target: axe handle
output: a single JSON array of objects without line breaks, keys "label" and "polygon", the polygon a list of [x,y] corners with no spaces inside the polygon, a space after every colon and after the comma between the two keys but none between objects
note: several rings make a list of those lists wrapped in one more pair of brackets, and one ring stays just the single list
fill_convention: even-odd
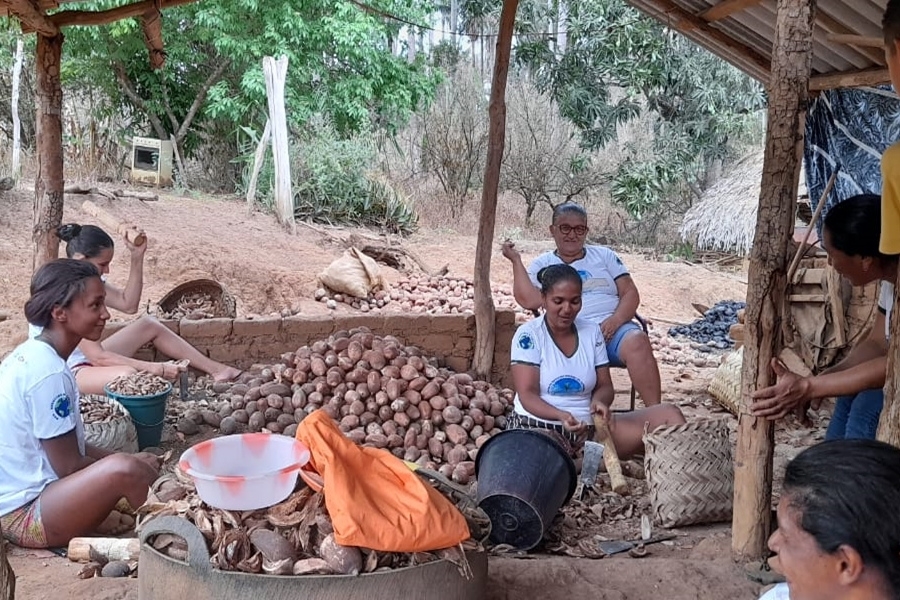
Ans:
[{"label": "axe handle", "polygon": [[623,475],[617,451],[606,421],[599,414],[593,414],[593,421],[595,428],[596,440],[604,444],[604,449],[603,456],[605,465],[610,478],[613,491],[621,495],[628,495],[629,491],[629,486]]}]

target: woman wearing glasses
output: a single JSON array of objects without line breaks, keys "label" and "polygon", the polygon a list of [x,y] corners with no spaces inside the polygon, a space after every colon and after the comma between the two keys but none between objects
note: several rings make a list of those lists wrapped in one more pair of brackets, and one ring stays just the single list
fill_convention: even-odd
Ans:
[{"label": "woman wearing glasses", "polygon": [[542,307],[542,296],[536,274],[543,268],[555,264],[568,264],[577,270],[583,280],[583,307],[580,316],[598,323],[606,343],[607,353],[612,366],[625,367],[645,406],[659,405],[661,398],[661,387],[659,370],[648,337],[634,320],[640,301],[639,292],[622,261],[613,250],[602,246],[584,244],[588,231],[586,210],[577,204],[565,203],[554,208],[550,230],[557,250],[540,255],[526,268],[518,251],[509,240],[502,245],[502,253],[513,264],[514,282],[513,291],[517,302],[524,308],[534,310]]}]

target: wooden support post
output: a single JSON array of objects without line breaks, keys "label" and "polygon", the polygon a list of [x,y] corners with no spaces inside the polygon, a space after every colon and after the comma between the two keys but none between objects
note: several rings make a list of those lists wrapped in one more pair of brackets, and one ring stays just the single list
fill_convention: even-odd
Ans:
[{"label": "wooden support post", "polygon": [[254,159],[251,175],[247,189],[246,200],[248,209],[252,210],[254,207],[259,174],[262,167],[265,156],[265,151],[268,146],[271,135],[271,121],[267,119],[263,132],[259,140]]},{"label": "wooden support post", "polygon": [[275,184],[275,200],[276,214],[280,222],[285,225],[294,223],[294,210],[291,183],[288,137],[285,108],[284,92],[288,63],[288,59],[285,55],[276,60],[272,57],[264,57],[263,66],[266,81],[269,115],[272,131]]},{"label": "wooden support post", "polygon": [[506,111],[505,96],[511,50],[511,43],[518,4],[518,0],[504,0],[502,5],[489,108],[489,134],[488,149],[483,181],[481,209],[476,250],[474,277],[474,294],[476,329],[476,345],[473,360],[473,368],[479,377],[489,380],[492,368],[495,340],[495,313],[490,284],[490,267],[495,226],[501,164],[505,145]]},{"label": "wooden support post", "polygon": [[33,267],[35,271],[43,264],[58,257],[59,241],[54,232],[61,223],[63,212],[63,191],[64,187],[62,141],[62,91],[60,79],[60,70],[63,35],[59,34],[53,37],[37,36],[36,64],[38,101],[36,130],[37,146],[37,174],[35,182],[33,237],[34,244]]},{"label": "wooden support post", "polygon": [[771,500],[774,430],[773,423],[749,414],[749,397],[752,392],[773,382],[771,359],[779,355],[782,313],[787,286],[788,246],[793,231],[796,196],[801,164],[812,50],[812,37],[816,0],[778,0],[776,30],[773,48],[772,72],[768,90],[769,97],[765,155],[757,223],[750,262],[742,377],[742,393],[735,464],[734,516],[732,530],[732,548],[736,560],[756,560],[764,557],[771,524]]},{"label": "wooden support post", "polygon": [[890,338],[887,365],[887,376],[884,391],[883,408],[880,417],[876,435],[876,439],[900,448],[900,393],[900,299],[900,285],[895,285],[894,296],[894,302],[889,324]]}]

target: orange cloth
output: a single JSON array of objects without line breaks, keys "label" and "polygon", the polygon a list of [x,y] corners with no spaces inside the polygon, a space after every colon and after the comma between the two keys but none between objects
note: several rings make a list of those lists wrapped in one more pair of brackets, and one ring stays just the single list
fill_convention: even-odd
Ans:
[{"label": "orange cloth", "polygon": [[336,543],[346,546],[354,546],[389,552],[423,552],[452,547],[469,538],[470,534],[465,518],[452,503],[408,468],[404,462],[385,450],[358,446],[344,436],[332,419],[320,409],[307,416],[298,427],[296,438],[311,450],[310,467],[323,478],[325,503],[333,524]]}]

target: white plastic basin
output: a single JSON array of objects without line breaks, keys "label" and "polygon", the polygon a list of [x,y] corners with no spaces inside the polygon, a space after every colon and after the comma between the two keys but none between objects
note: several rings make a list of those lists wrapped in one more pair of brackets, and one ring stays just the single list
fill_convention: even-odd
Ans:
[{"label": "white plastic basin", "polygon": [[203,501],[213,507],[229,510],[254,510],[268,507],[278,503],[288,497],[295,487],[299,471],[309,461],[310,452],[302,443],[290,437],[266,433],[249,433],[211,439],[192,446],[182,454],[178,467],[194,480],[198,494]]}]

